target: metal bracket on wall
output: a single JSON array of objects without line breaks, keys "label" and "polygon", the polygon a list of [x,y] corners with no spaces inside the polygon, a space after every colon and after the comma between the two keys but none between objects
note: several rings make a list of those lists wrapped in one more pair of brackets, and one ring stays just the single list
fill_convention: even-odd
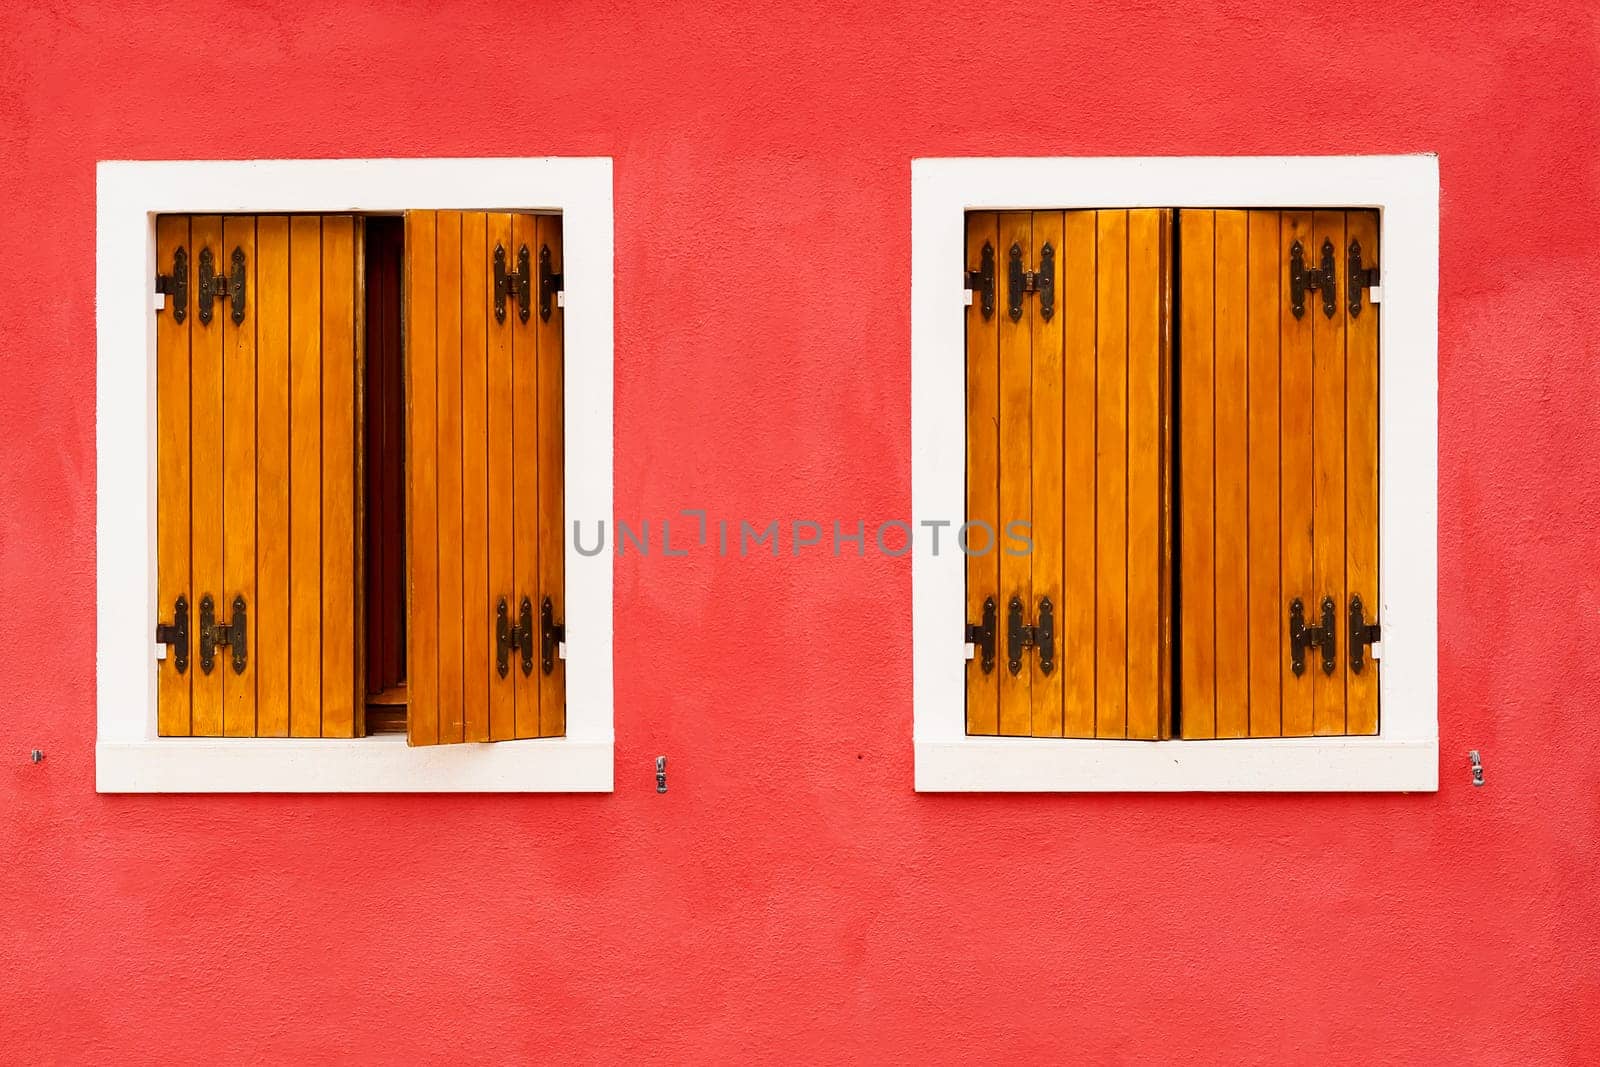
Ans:
[{"label": "metal bracket on wall", "polygon": [[1310,647],[1321,648],[1322,668],[1325,674],[1332,674],[1336,666],[1336,653],[1335,602],[1331,596],[1325,596],[1321,603],[1321,625],[1316,627],[1306,627],[1303,602],[1297,597],[1291,602],[1289,610],[1289,629],[1292,671],[1298,677],[1305,672],[1305,650]]},{"label": "metal bracket on wall", "polygon": [[168,646],[172,649],[172,659],[175,670],[180,674],[186,673],[189,655],[189,608],[186,596],[181,595],[175,599],[172,624],[157,623],[155,640],[157,644]]},{"label": "metal bracket on wall", "polygon": [[507,271],[507,254],[503,245],[497,243],[494,254],[494,310],[496,321],[503,323],[505,319],[507,297],[516,296],[520,321],[527,322],[531,311],[531,283],[530,254],[527,245],[520,246],[517,255],[517,267],[515,271]]},{"label": "metal bracket on wall", "polygon": [[189,279],[188,255],[186,249],[180,245],[173,252],[173,269],[171,274],[157,274],[155,281],[155,291],[167,298],[166,307],[171,312],[174,322],[180,324],[184,322],[187,314]]},{"label": "metal bracket on wall", "polygon": [[656,757],[655,766],[657,786],[657,792],[660,794],[667,792],[666,773],[666,764],[667,758],[663,755]]},{"label": "metal bracket on wall", "polygon": [[[564,292],[564,274],[553,271],[551,250],[548,245],[542,245],[540,250],[539,279],[540,313],[541,319],[546,322],[550,319],[554,294]],[[524,270],[526,264],[521,264]]]},{"label": "metal bracket on wall", "polygon": [[1014,242],[1010,250],[1008,312],[1013,322],[1019,321],[1022,314],[1022,298],[1025,293],[1037,292],[1040,298],[1040,313],[1047,322],[1052,318],[1054,301],[1054,250],[1051,243],[1046,242],[1040,252],[1040,268],[1036,271],[1024,270],[1022,262],[1022,251],[1019,243]]},{"label": "metal bracket on wall", "polygon": [[1471,765],[1472,783],[1476,788],[1484,785],[1484,774],[1481,756],[1478,750],[1470,750],[1469,759]]},{"label": "metal bracket on wall", "polygon": [[1359,241],[1354,239],[1349,243],[1347,262],[1347,291],[1349,314],[1353,317],[1359,317],[1363,304],[1362,295],[1364,290],[1380,285],[1378,267],[1362,268],[1362,249]]},{"label": "metal bracket on wall", "polygon": [[1298,319],[1302,317],[1305,309],[1305,297],[1308,290],[1321,292],[1324,314],[1331,319],[1335,315],[1337,308],[1335,288],[1334,247],[1330,239],[1325,239],[1321,252],[1321,265],[1317,268],[1305,267],[1303,246],[1299,240],[1292,243],[1290,254],[1290,289],[1292,314]]},{"label": "metal bracket on wall", "polygon": [[995,663],[996,641],[996,603],[992,596],[985,599],[983,607],[982,622],[978,624],[967,623],[965,633],[965,641],[974,645],[983,673],[992,673]]},{"label": "metal bracket on wall", "polygon": [[241,324],[244,317],[246,297],[246,281],[245,256],[241,248],[236,247],[231,254],[229,273],[225,275],[216,272],[213,255],[209,248],[201,249],[197,273],[197,292],[198,316],[202,324],[209,324],[212,320],[214,300],[225,299],[230,303],[232,319],[235,325]]},{"label": "metal bracket on wall", "polygon": [[984,320],[992,318],[995,308],[995,266],[994,249],[992,243],[985,241],[981,251],[979,269],[966,271],[964,287],[977,294]]},{"label": "metal bracket on wall", "polygon": [[213,669],[216,648],[228,647],[232,656],[232,666],[235,674],[242,674],[247,666],[247,636],[246,603],[242,595],[235,597],[232,605],[233,617],[229,624],[216,623],[214,601],[209,593],[202,597],[199,608],[199,653],[201,670],[208,675]]}]

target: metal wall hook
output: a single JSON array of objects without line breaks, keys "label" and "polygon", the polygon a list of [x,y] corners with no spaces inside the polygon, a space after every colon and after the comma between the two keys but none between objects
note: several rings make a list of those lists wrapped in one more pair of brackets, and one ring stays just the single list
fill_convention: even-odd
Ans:
[{"label": "metal wall hook", "polygon": [[1471,750],[1469,753],[1469,758],[1472,770],[1472,782],[1475,787],[1480,787],[1484,785],[1484,774],[1481,756],[1478,750]]},{"label": "metal wall hook", "polygon": [[666,767],[667,757],[663,755],[657,757],[655,763],[657,790],[658,794],[663,794],[667,791],[666,776]]}]

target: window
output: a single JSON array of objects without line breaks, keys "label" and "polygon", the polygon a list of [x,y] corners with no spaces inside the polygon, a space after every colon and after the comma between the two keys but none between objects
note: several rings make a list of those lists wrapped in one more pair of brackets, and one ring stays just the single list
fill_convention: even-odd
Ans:
[{"label": "window", "polygon": [[[567,514],[606,515],[610,504],[610,231],[608,160],[454,160],[101,165],[100,274],[100,735],[96,765],[101,790],[609,789],[611,785],[610,561],[576,556],[563,536]],[[140,530],[146,536],[111,540],[110,528]]]},{"label": "window", "polygon": [[919,789],[1436,789],[1437,755],[1434,667],[1436,163],[1419,158],[1329,160],[920,160],[913,178],[913,503],[918,514],[966,520],[967,552],[914,559],[914,658],[917,779]]}]

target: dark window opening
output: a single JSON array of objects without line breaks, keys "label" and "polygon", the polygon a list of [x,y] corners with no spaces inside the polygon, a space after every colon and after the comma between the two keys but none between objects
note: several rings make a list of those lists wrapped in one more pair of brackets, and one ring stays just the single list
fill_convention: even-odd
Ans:
[{"label": "dark window opening", "polygon": [[403,354],[402,349],[402,288],[405,220],[398,216],[367,217],[365,247],[364,516],[366,733],[404,732],[406,728],[406,583]]}]

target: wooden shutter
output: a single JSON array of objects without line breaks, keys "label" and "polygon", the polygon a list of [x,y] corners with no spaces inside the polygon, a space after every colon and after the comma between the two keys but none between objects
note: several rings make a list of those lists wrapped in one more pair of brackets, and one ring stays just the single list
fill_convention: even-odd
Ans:
[{"label": "wooden shutter", "polygon": [[[1170,718],[1170,412],[1171,212],[1154,210],[969,213],[966,240],[969,268],[993,260],[994,300],[983,300],[981,283],[967,312],[967,621],[981,625],[987,601],[995,603],[994,659],[978,654],[967,665],[967,732],[977,734],[1157,739],[1167,735]],[[1024,647],[1012,670],[1013,598],[1019,603],[1021,624],[1039,641],[1049,600],[1054,653],[1048,667],[1040,646]],[[1031,552],[1018,540],[1016,523],[1026,523]]]},{"label": "wooden shutter", "polygon": [[[409,610],[407,618],[408,742],[419,745],[559,736],[565,733],[565,676],[554,626],[564,620],[562,309],[543,277],[561,272],[561,230],[558,216],[416,210],[405,217]],[[500,604],[513,639],[500,672]],[[512,280],[496,299],[496,250]],[[526,248],[526,274],[519,266]]]},{"label": "wooden shutter", "polygon": [[[158,732],[165,736],[354,736],[361,730],[359,663],[360,546],[354,517],[359,484],[357,382],[360,358],[361,226],[352,216],[162,216],[157,223],[158,269],[182,275],[182,296],[170,290],[157,317],[157,570],[161,622],[169,623],[180,596],[188,609],[188,657],[181,672],[172,644],[158,666]],[[202,603],[208,597],[216,625],[229,627],[230,646],[217,648],[209,672],[202,663]],[[223,278],[226,298],[208,298],[201,283],[205,262]],[[243,291],[233,283],[237,255]],[[184,269],[174,269],[181,248]]]},{"label": "wooden shutter", "polygon": [[[1377,614],[1377,307],[1364,298],[1355,312],[1349,286],[1350,243],[1359,241],[1366,267],[1377,262],[1377,221],[1374,212],[1183,211],[1181,215],[1180,350],[1180,715],[1182,736],[1188,738],[1376,734],[1378,664],[1367,657],[1360,672],[1351,669],[1351,598],[1360,597],[1367,623]],[[1303,673],[1292,670],[1288,605],[1299,599],[1308,626],[1320,627],[1324,597],[1332,602],[1333,669],[1324,672],[1320,647],[1305,649]],[[1289,283],[1292,248],[1299,243],[1305,267],[1321,272],[1325,242],[1332,250],[1332,300],[1324,283],[1305,294],[1302,314],[1294,314]]]}]

